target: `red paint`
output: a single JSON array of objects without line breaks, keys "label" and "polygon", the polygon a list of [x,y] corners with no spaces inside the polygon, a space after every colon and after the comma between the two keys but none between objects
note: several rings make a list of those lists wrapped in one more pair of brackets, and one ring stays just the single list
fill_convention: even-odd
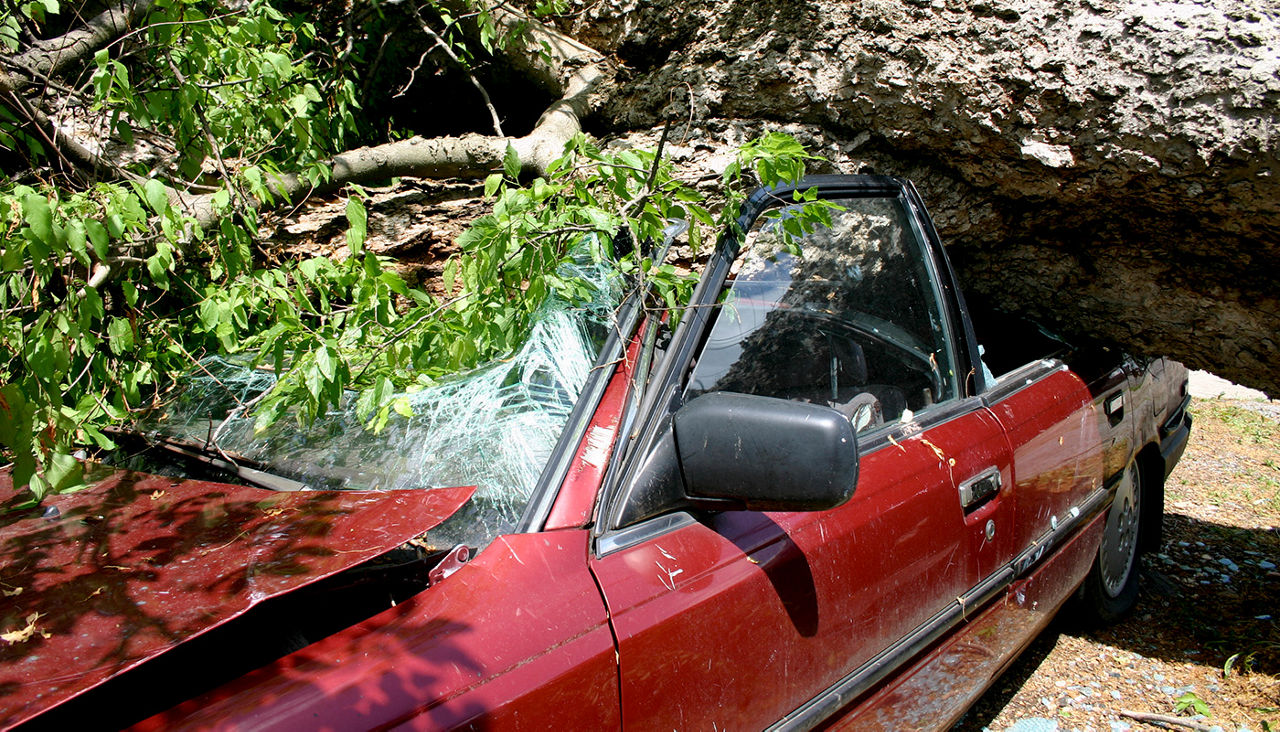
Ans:
[{"label": "red paint", "polygon": [[[27,641],[0,645],[0,724],[15,724],[241,614],[259,602],[316,581],[381,554],[439,524],[469,498],[474,488],[388,492],[275,492],[249,487],[156,477],[120,471],[85,492],[47,498],[41,510],[57,510],[57,518],[42,518],[39,512],[6,516],[0,535],[0,586],[11,594],[0,603],[0,629],[21,629],[35,612],[38,632]],[[0,474],[0,492],[13,490],[8,472]]]},{"label": "red paint", "polygon": [[849,708],[841,719],[832,721],[831,729],[870,730],[939,729],[949,728],[994,681],[1000,672],[1041,632],[1083,579],[1096,552],[1105,518],[1101,516],[1028,576],[970,620],[915,661],[906,671],[891,679]]},{"label": "red paint", "polygon": [[583,527],[591,518],[600,484],[612,457],[622,413],[629,393],[644,328],[641,328],[627,350],[623,360],[614,371],[599,405],[578,448],[568,474],[558,494],[545,526],[546,530]]},{"label": "red paint", "polygon": [[1030,545],[1032,540],[1050,529],[1055,520],[1064,520],[1072,507],[1079,506],[1092,491],[1103,484],[1103,451],[1097,423],[1097,412],[1088,389],[1076,374],[1065,369],[1056,372],[994,404],[991,408],[1008,434],[1014,454],[1014,494],[1018,506],[1016,521],[1012,523],[1014,551],[1020,551]]},{"label": "red paint", "polygon": [[1007,446],[995,420],[981,409],[864,456],[854,498],[836,510],[812,513],[723,513],[592,562],[608,603],[619,642],[624,724],[638,728],[763,728],[872,658],[970,588],[979,576],[972,526],[965,521],[955,482],[993,465],[1007,465]]},{"label": "red paint", "polygon": [[617,729],[619,725],[614,648],[604,609],[585,564],[588,532],[567,530],[548,533],[502,536],[449,578],[394,608],[137,726],[143,730],[212,729],[358,730],[393,727],[432,729],[492,726],[505,729]]}]

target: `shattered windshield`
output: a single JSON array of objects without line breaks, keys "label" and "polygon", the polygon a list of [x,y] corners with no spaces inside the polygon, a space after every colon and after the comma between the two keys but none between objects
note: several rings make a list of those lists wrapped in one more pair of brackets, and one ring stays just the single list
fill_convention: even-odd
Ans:
[{"label": "shattered windshield", "polygon": [[[612,266],[579,262],[560,274],[588,283],[594,296],[588,304],[572,304],[551,296],[534,319],[529,337],[516,353],[415,392],[398,395],[408,400],[413,416],[395,417],[376,435],[357,419],[355,394],[349,394],[343,406],[305,427],[286,417],[255,435],[253,414],[237,413],[236,407],[275,385],[274,373],[218,357],[205,359],[190,375],[176,398],[138,423],[137,429],[202,444],[210,443],[229,456],[248,458],[275,474],[293,478],[315,489],[422,489],[477,485],[472,501],[428,536],[432,545],[445,548],[462,542],[479,548],[517,523],[608,335],[621,294],[621,284]],[[128,465],[155,471],[156,465]]]}]

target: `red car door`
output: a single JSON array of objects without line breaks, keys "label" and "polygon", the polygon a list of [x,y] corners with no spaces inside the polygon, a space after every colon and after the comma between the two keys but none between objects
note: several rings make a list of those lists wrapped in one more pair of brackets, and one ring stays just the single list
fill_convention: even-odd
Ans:
[{"label": "red car door", "polygon": [[[672,346],[671,400],[660,399],[648,423],[650,439],[604,502],[592,568],[606,600],[618,645],[623,725],[638,728],[764,728],[791,714],[823,714],[838,708],[909,658],[962,617],[983,577],[1008,558],[1003,487],[1011,484],[1009,449],[1000,424],[978,399],[961,396],[956,342],[927,249],[898,196],[843,198],[831,225],[803,239],[803,257],[779,254],[769,244],[770,225],[757,227],[722,294],[714,289],[707,333],[684,351],[680,345],[696,327],[677,333]],[[852,499],[834,510],[792,513],[663,511],[642,468],[670,412],[695,395],[715,390],[827,404],[847,415],[859,430],[860,472]]]},{"label": "red car door", "polygon": [[[882,666],[907,660],[909,652],[894,654],[889,648],[950,608],[976,584],[986,522],[999,516],[993,503],[978,522],[966,522],[951,475],[957,470],[985,465],[992,456],[967,445],[974,430],[988,429],[994,421],[980,408],[864,456],[856,493],[849,503],[832,511],[813,513],[724,512],[696,520],[688,514],[674,514],[641,526],[645,531],[610,535],[605,555],[593,560],[593,570],[605,596],[618,644],[624,726],[644,729],[763,728],[810,701],[846,677],[865,669],[865,686],[879,679],[871,663],[878,655]],[[1003,436],[997,433],[993,452],[1000,452]]]}]

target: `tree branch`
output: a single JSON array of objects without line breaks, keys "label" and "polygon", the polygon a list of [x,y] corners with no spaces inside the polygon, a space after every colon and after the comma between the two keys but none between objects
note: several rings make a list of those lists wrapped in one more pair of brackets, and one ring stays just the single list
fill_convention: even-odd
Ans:
[{"label": "tree branch", "polygon": [[434,31],[422,16],[420,9],[415,2],[412,9],[422,31],[435,41],[435,46],[441,49],[466,75],[474,87],[478,90],[491,117],[495,134],[499,136],[505,136],[501,126],[500,118],[491,100],[487,91],[467,65],[457,55],[453,49],[445,39]]},{"label": "tree branch", "polygon": [[4,103],[18,116],[26,121],[65,162],[69,163],[72,169],[88,173],[90,178],[94,178],[99,171],[107,170],[124,177],[131,177],[124,171],[87,148],[63,131],[42,111],[33,105],[14,88],[13,77],[0,70],[0,103]]},{"label": "tree branch", "polygon": [[1171,716],[1158,714],[1121,710],[1120,716],[1128,717],[1138,721],[1167,726],[1179,726],[1199,732],[1209,732],[1212,727],[1189,720]]},{"label": "tree branch", "polygon": [[56,75],[70,66],[82,62],[126,32],[150,10],[154,0],[128,0],[108,9],[92,19],[82,27],[51,39],[37,42],[29,49],[13,57],[13,62],[21,67],[30,69],[38,75],[48,77]]},{"label": "tree branch", "polygon": [[[543,113],[531,134],[518,138],[472,134],[455,137],[427,138],[419,137],[348,151],[329,160],[330,174],[328,182],[318,186],[293,173],[269,181],[268,188],[277,198],[275,206],[294,205],[313,192],[322,193],[340,189],[350,183],[365,183],[397,177],[438,178],[481,177],[501,167],[508,144],[517,151],[525,174],[540,175],[562,154],[565,144],[583,129],[580,120],[592,111],[594,92],[611,72],[603,55],[573,39],[502,6],[492,8],[495,21],[506,30],[524,25],[523,41],[503,50],[519,68],[560,97]],[[172,195],[203,228],[213,224],[220,215],[213,209],[211,193],[182,200],[175,191]]]}]

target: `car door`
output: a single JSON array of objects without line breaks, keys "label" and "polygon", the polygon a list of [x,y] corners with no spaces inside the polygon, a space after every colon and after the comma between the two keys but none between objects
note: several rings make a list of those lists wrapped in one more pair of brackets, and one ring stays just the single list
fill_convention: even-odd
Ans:
[{"label": "car door", "polygon": [[[1002,561],[1006,534],[1002,486],[1011,480],[1008,445],[999,423],[977,398],[965,396],[959,374],[966,362],[937,272],[944,263],[931,251],[900,185],[874,178],[871,185],[842,192],[831,224],[803,237],[800,257],[780,252],[776,232],[791,213],[786,207],[755,225],[740,257],[732,246],[711,264],[686,322],[671,343],[669,362],[656,377],[638,447],[601,506],[592,568],[606,601],[618,645],[623,726],[642,728],[764,728],[785,718],[816,717],[835,711],[964,618],[967,603],[979,602],[983,577]],[[717,390],[826,404],[844,413],[858,429],[860,472],[852,498],[838,509],[812,512],[692,511],[663,501],[671,488],[645,470],[671,430],[671,415],[696,396]]]}]

